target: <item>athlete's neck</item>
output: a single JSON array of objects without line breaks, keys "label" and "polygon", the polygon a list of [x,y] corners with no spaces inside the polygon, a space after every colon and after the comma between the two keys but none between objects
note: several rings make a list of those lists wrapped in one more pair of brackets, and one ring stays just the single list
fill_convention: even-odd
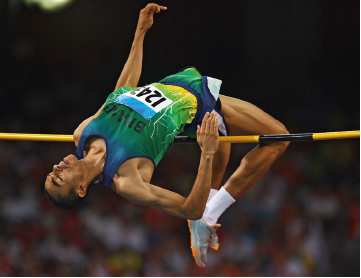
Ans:
[{"label": "athlete's neck", "polygon": [[105,143],[103,139],[97,139],[90,143],[87,148],[84,152],[84,158],[78,162],[80,162],[80,167],[83,168],[84,173],[84,177],[86,184],[89,184],[95,179],[102,173],[105,162],[106,152],[106,148]]}]

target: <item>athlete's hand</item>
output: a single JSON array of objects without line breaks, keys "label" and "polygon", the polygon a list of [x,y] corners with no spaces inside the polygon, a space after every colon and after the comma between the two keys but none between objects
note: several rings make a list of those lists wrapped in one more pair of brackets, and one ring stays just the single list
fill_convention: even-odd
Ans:
[{"label": "athlete's hand", "polygon": [[201,126],[197,125],[197,140],[199,144],[202,151],[202,154],[209,155],[213,155],[217,151],[219,142],[218,125],[218,118],[216,113],[214,112],[211,113],[211,115],[208,111],[203,118]]},{"label": "athlete's hand", "polygon": [[158,5],[153,3],[149,3],[145,8],[140,11],[140,14],[138,22],[137,30],[144,32],[146,32],[150,29],[153,24],[153,17],[154,13],[158,13],[162,10],[167,10],[167,8],[163,6]]}]

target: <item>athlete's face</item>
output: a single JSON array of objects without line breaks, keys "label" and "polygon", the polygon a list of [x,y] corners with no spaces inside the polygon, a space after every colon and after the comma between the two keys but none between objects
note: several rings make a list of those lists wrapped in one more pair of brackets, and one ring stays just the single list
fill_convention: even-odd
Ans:
[{"label": "athlete's face", "polygon": [[53,171],[47,175],[45,183],[45,188],[51,196],[66,195],[72,190],[74,190],[76,184],[80,184],[82,175],[80,171],[79,164],[79,160],[73,155],[69,155],[62,160],[59,164],[53,166]]}]

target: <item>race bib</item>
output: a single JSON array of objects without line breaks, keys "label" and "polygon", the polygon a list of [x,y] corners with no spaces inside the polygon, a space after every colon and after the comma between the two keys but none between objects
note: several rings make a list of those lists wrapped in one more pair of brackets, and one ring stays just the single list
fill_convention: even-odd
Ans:
[{"label": "race bib", "polygon": [[147,87],[142,87],[132,91],[120,95],[116,98],[115,102],[129,107],[135,111],[148,120],[152,118],[155,114],[159,112],[164,108],[170,105],[173,101],[166,97],[160,90],[153,86],[145,86]]}]

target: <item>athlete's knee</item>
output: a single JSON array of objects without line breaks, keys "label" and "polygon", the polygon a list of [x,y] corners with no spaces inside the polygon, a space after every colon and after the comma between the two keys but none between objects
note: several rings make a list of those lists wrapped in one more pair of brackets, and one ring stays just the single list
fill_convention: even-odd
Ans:
[{"label": "athlete's knee", "polygon": [[[282,153],[285,151],[290,143],[290,141],[285,141],[281,142],[278,143],[281,143],[280,146]],[[280,134],[290,134],[286,127],[280,122],[279,122],[282,129],[282,133]]]},{"label": "athlete's knee", "polygon": [[285,126],[284,125],[284,124],[277,120],[275,120],[272,127],[273,134],[289,134],[289,132]]},{"label": "athlete's knee", "polygon": [[[278,141],[280,142],[275,142],[271,143],[271,146],[278,152],[283,153],[287,148],[290,142],[288,141]],[[280,122],[277,119],[274,128],[274,134],[286,134],[284,135],[290,134],[286,127]]]}]

